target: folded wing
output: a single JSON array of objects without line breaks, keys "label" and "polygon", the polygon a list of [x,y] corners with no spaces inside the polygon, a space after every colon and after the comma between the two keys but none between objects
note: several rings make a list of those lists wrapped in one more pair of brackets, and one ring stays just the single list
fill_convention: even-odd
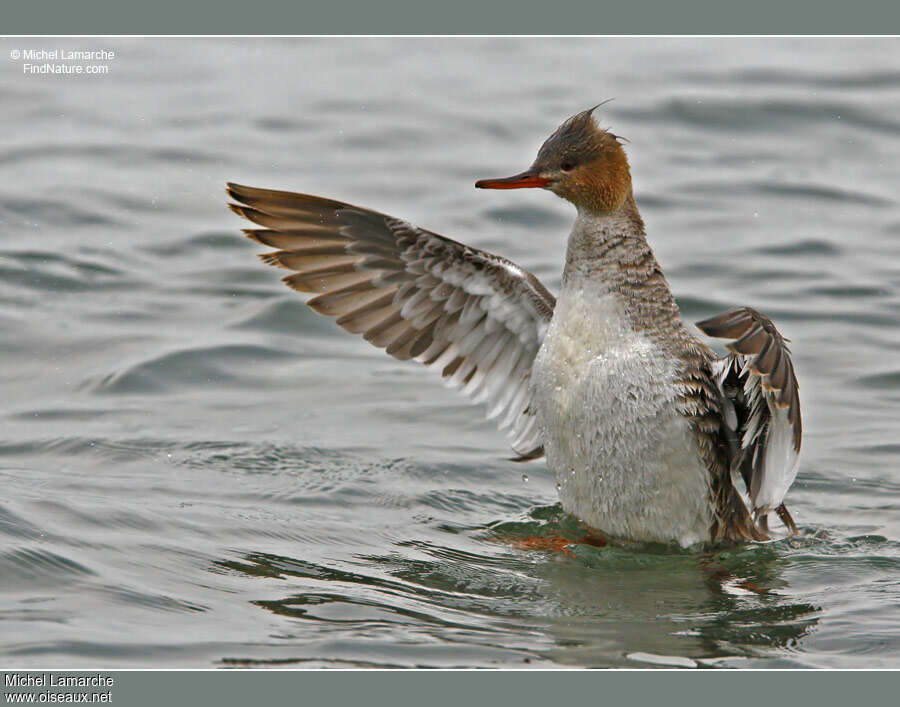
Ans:
[{"label": "folded wing", "polygon": [[776,511],[788,527],[797,531],[783,503],[784,496],[796,477],[802,437],[802,425],[798,387],[790,352],[785,340],[768,317],[751,308],[742,308],[696,323],[699,329],[711,337],[734,339],[727,347],[732,353],[718,361],[716,378],[725,398],[733,407],[734,415],[729,415],[729,427],[734,431],[738,447],[732,455],[731,465],[732,475],[739,472],[746,487],[755,517],[764,519],[769,512]]},{"label": "folded wing", "polygon": [[228,194],[238,203],[229,205],[232,210],[260,227],[243,231],[250,239],[278,250],[260,256],[265,263],[293,271],[282,280],[294,290],[317,295],[306,302],[316,312],[334,318],[341,327],[402,360],[412,359],[440,371],[448,384],[461,390],[474,401],[488,404],[488,419],[496,419],[500,428],[508,431],[514,451],[523,458],[534,458],[542,454],[542,444],[531,404],[530,375],[532,364],[552,316],[556,300],[532,274],[503,258],[469,247],[386,215],[337,201],[307,195],[228,184]]}]

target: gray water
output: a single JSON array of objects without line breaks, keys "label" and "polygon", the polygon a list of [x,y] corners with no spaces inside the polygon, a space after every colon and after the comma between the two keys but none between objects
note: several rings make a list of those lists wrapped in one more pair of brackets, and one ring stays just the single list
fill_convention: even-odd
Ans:
[{"label": "gray water", "polygon": [[[900,359],[900,43],[892,39],[392,39],[8,39],[0,41],[0,483],[0,663],[7,667],[552,667],[557,666],[900,667]],[[689,322],[743,304],[768,312],[793,343],[806,429],[800,474],[787,500],[803,532],[797,539],[709,552],[578,546],[566,554],[518,549],[512,541],[526,535],[573,532],[544,463],[512,464],[503,436],[429,371],[395,361],[313,314],[254,255],[261,249],[240,236],[240,220],[225,209],[225,181],[323,194],[375,208],[518,261],[556,290],[573,209],[547,192],[478,192],[472,182],[526,168],[543,139],[567,116],[610,96],[608,125],[628,140],[637,196],[651,240]],[[25,75],[9,51],[28,48],[112,49],[107,75]]]}]

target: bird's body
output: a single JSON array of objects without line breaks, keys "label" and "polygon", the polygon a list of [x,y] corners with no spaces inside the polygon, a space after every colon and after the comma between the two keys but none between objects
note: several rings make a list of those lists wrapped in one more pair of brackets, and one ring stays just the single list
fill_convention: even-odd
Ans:
[{"label": "bird's body", "polygon": [[[611,535],[649,541],[676,541],[685,546],[708,539],[713,517],[708,499],[708,475],[687,416],[678,409],[680,362],[668,352],[659,334],[684,331],[680,319],[670,320],[660,313],[666,332],[643,329],[629,314],[629,305],[649,309],[670,308],[673,304],[666,290],[630,287],[617,279],[618,263],[624,258],[643,267],[642,276],[652,275],[655,262],[645,242],[637,233],[629,233],[632,223],[607,223],[602,220],[579,218],[571,235],[563,284],[552,320],[533,367],[536,409],[548,464],[555,472],[562,506],[589,526]],[[594,248],[596,238],[602,240],[606,247]],[[592,260],[587,253],[603,253]],[[665,293],[669,299],[653,299]]]},{"label": "bird's body", "polygon": [[644,226],[633,197],[627,161],[616,137],[598,127],[591,110],[569,118],[545,143],[532,168],[518,176],[478,182],[484,188],[546,187],[574,203],[579,213],[569,239],[561,292],[557,301],[533,276],[512,263],[375,212],[318,197],[229,185],[237,212],[264,228],[246,232],[253,240],[282,249],[263,259],[296,272],[285,281],[299,291],[320,293],[309,305],[398,358],[411,358],[442,371],[444,378],[479,402],[487,402],[489,415],[510,431],[514,450],[527,460],[544,454],[556,477],[562,507],[601,534],[639,541],[672,542],[685,546],[715,540],[768,539],[767,513],[776,511],[790,530],[797,530],[781,501],[794,478],[800,443],[799,399],[789,351],[772,323],[753,309],[740,309],[698,324],[710,335],[736,339],[730,354],[721,359],[689,332],[645,236]]}]

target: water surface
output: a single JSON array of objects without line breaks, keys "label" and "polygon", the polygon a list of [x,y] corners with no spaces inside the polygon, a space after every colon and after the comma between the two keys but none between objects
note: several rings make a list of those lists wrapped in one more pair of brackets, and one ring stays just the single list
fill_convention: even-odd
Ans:
[{"label": "water surface", "polygon": [[[0,655],[6,667],[654,667],[900,667],[900,413],[900,207],[900,43],[889,39],[393,39],[204,39],[2,40],[0,174]],[[608,124],[627,138],[637,195],[653,245],[689,322],[744,304],[766,311],[792,341],[804,406],[805,439],[800,475],[787,500],[804,534],[792,540],[707,553],[581,545],[567,554],[519,550],[510,541],[526,535],[576,531],[557,505],[553,478],[544,465],[510,463],[503,436],[428,371],[392,360],[312,313],[262,265],[225,206],[224,181],[318,193],[370,206],[513,259],[557,289],[572,207],[544,192],[476,192],[475,179],[520,171],[562,118],[608,97]],[[108,76],[24,76],[10,49],[114,49]]]}]

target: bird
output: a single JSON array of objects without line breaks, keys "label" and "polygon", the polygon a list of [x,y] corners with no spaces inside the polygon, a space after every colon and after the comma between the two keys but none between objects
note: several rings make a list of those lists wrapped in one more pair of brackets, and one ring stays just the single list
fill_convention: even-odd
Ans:
[{"label": "bird", "polygon": [[766,315],[744,306],[696,323],[703,335],[729,341],[722,357],[689,330],[650,245],[636,201],[623,139],[602,126],[599,105],[569,117],[543,142],[531,167],[511,177],[476,181],[479,189],[542,188],[573,204],[577,213],[568,240],[560,290],[556,297],[531,273],[511,261],[376,211],[328,198],[227,183],[230,209],[255,225],[243,232],[256,243],[276,249],[258,256],[266,263],[290,271],[282,281],[293,290],[314,295],[305,304],[399,360],[412,360],[438,371],[446,383],[485,407],[486,416],[507,432],[517,462],[544,458],[555,476],[561,508],[599,538],[687,546],[768,541],[779,537],[769,526],[769,516],[775,512],[789,537],[799,531],[783,500],[797,474],[802,432],[798,386],[789,344]]}]

